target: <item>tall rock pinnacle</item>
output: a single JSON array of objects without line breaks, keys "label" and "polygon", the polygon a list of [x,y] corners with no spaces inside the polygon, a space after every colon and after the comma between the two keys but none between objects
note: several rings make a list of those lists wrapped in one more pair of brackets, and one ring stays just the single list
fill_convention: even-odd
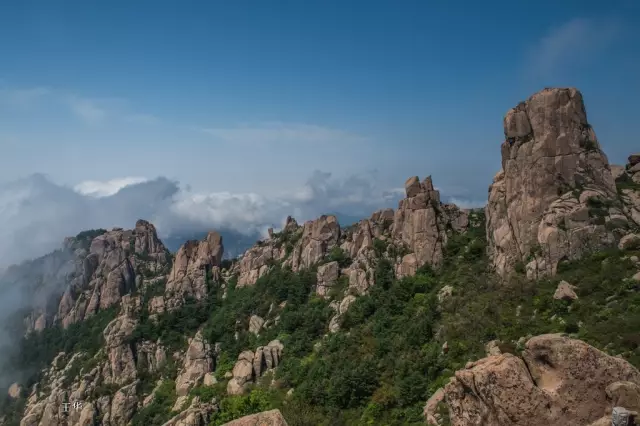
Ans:
[{"label": "tall rock pinnacle", "polygon": [[554,274],[560,260],[577,258],[587,251],[614,244],[621,234],[615,229],[627,226],[627,219],[620,209],[614,181],[608,161],[587,118],[581,93],[573,88],[543,89],[508,112],[504,119],[505,140],[502,145],[502,166],[489,189],[489,199],[486,209],[489,250],[496,271],[503,276],[514,270],[518,264],[525,266],[529,276]]}]

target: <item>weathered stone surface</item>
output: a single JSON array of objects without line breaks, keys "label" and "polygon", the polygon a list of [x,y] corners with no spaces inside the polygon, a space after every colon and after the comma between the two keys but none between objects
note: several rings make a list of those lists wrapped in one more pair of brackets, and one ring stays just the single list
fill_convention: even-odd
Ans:
[{"label": "weathered stone surface", "polygon": [[203,241],[188,241],[178,249],[166,286],[165,302],[168,309],[173,309],[182,305],[186,296],[200,301],[208,295],[208,284],[209,274],[212,281],[217,281],[220,273],[219,268],[224,251],[221,237],[217,232],[211,231]]},{"label": "weathered stone surface", "polygon": [[330,305],[337,313],[330,319],[329,329],[331,333],[337,332],[340,328],[340,324],[342,317],[347,311],[349,307],[356,299],[356,297],[350,294],[345,296],[343,300],[339,303],[334,302]]},{"label": "weathered stone surface", "polygon": [[265,320],[261,317],[257,315],[252,315],[249,320],[249,332],[253,334],[258,335],[260,331],[263,327]]},{"label": "weathered stone surface", "polygon": [[620,241],[618,245],[619,249],[624,250],[632,250],[640,248],[640,235],[634,234],[628,234],[623,237]]},{"label": "weathered stone surface", "polygon": [[457,231],[464,231],[468,225],[468,214],[451,204],[446,205],[441,204],[439,191],[435,190],[430,175],[422,182],[418,182],[418,177],[410,178],[405,187],[407,197],[399,202],[398,210],[395,211],[392,232],[393,239],[408,249],[415,257],[404,257],[395,270],[402,275],[412,275],[416,269],[425,264],[439,266],[443,257],[442,249],[447,240],[447,229],[453,229]]},{"label": "weathered stone surface", "polygon": [[296,244],[291,254],[291,258],[287,260],[294,271],[307,268],[321,260],[337,243],[340,236],[340,227],[336,217],[332,215],[323,215],[317,219],[305,222],[300,240]]},{"label": "weathered stone surface", "polygon": [[105,383],[123,384],[127,383],[136,378],[137,373],[133,349],[129,339],[137,324],[135,319],[123,315],[116,318],[107,325],[103,332],[105,343],[105,347],[108,357],[108,362],[103,373]]},{"label": "weathered stone surface", "polygon": [[223,426],[287,426],[287,423],[279,410],[276,409],[243,417],[224,424]]},{"label": "weathered stone surface", "polygon": [[[489,190],[489,199],[486,210],[489,251],[496,271],[504,276],[512,272],[519,262],[529,262],[527,267],[530,277],[554,274],[560,259],[578,259],[585,251],[613,245],[617,237],[604,225],[612,215],[622,213],[615,205],[617,198],[615,185],[606,155],[601,150],[593,129],[588,123],[582,97],[579,91],[571,89],[546,89],[537,93],[507,113],[504,123],[505,141],[502,145],[502,169],[496,176]],[[597,205],[610,205],[612,207],[595,209]]]},{"label": "weathered stone surface", "polygon": [[319,266],[317,272],[317,284],[316,293],[321,296],[326,296],[331,288],[336,282],[338,279],[340,270],[339,265],[337,261],[333,261],[326,264]]},{"label": "weathered stone surface", "polygon": [[176,380],[176,394],[179,396],[186,396],[192,387],[196,386],[202,382],[206,373],[213,371],[215,367],[214,355],[210,344],[204,340],[201,331],[198,331],[194,337],[189,341],[189,345],[184,360],[183,366]]},{"label": "weathered stone surface", "polygon": [[126,425],[133,416],[135,412],[138,402],[136,391],[137,381],[122,388],[115,393],[111,405],[111,423],[114,425]]},{"label": "weathered stone surface", "polygon": [[211,415],[218,410],[217,404],[201,402],[198,397],[195,397],[189,407],[172,418],[167,422],[162,425],[165,426],[205,426],[209,425]]},{"label": "weathered stone surface", "polygon": [[106,232],[91,239],[68,238],[65,242],[65,247],[73,252],[72,258],[65,267],[65,284],[66,288],[59,301],[55,318],[51,318],[51,313],[48,309],[36,311],[35,319],[30,329],[42,329],[57,318],[64,327],[93,315],[97,312],[118,304],[124,296],[136,288],[136,282],[143,282],[145,273],[162,274],[169,262],[168,252],[158,238],[155,227],[147,221],[139,220],[134,230],[123,230],[119,228]]},{"label": "weathered stone surface", "polygon": [[[282,260],[286,254],[286,250],[279,239],[273,238],[270,240],[252,247],[244,253],[239,261],[234,266],[234,270],[238,275],[238,279],[237,286],[242,287],[255,284],[256,281],[267,272],[271,263],[275,261]],[[297,232],[292,223],[286,232]]]},{"label": "weathered stone surface", "polygon": [[444,402],[445,396],[444,389],[440,388],[428,399],[425,405],[423,412],[428,425],[436,426],[441,424],[438,413],[438,405]]},{"label": "weathered stone surface", "polygon": [[274,340],[264,347],[258,347],[255,352],[249,350],[241,352],[233,369],[232,376],[227,385],[227,393],[230,395],[242,395],[245,391],[245,384],[254,382],[267,371],[277,367],[280,362],[284,345],[278,340]]},{"label": "weathered stone surface", "polygon": [[396,265],[396,277],[401,278],[408,276],[414,276],[418,268],[418,260],[415,253],[409,253],[402,257],[402,259],[400,263]]},{"label": "weathered stone surface", "polygon": [[554,299],[559,300],[564,300],[571,301],[579,298],[575,292],[576,287],[563,280],[558,285],[553,296]]},{"label": "weathered stone surface", "polygon": [[[458,371],[445,388],[446,400],[450,410],[451,422],[453,426],[493,425],[498,426],[530,426],[539,425],[558,426],[570,424],[585,425],[598,421],[611,409],[611,403],[607,395],[607,389],[614,383],[622,381],[640,385],[640,372],[623,359],[607,355],[583,342],[560,335],[542,335],[529,339],[522,358],[509,354],[492,356],[471,364],[464,370]],[[634,386],[627,387],[635,390]]]}]

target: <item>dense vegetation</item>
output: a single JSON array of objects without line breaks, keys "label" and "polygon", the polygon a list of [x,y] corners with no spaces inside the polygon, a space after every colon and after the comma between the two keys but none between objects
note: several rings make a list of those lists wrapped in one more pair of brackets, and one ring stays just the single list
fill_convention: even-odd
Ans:
[{"label": "dense vegetation", "polygon": [[[189,395],[208,402],[215,397],[220,409],[210,422],[216,426],[239,416],[279,407],[290,425],[423,425],[422,407],[429,396],[446,383],[456,369],[462,368],[467,361],[483,357],[485,344],[495,338],[503,342],[502,350],[518,352],[528,336],[550,332],[569,333],[612,354],[620,354],[640,368],[640,284],[631,278],[638,269],[631,256],[639,256],[640,252],[602,251],[578,261],[561,263],[557,277],[531,282],[521,275],[502,283],[488,272],[483,219],[477,212],[476,226],[464,234],[452,234],[447,240],[443,265],[437,271],[423,266],[414,277],[395,279],[391,262],[380,256],[375,265],[375,285],[368,294],[357,299],[343,318],[340,332],[330,334],[327,327],[333,312],[329,301],[314,295],[316,271],[312,269],[296,273],[276,265],[252,287],[237,288],[232,279],[225,289],[212,285],[206,303],[189,302],[181,309],[152,321],[143,315],[131,341],[160,339],[171,350],[184,348],[188,337],[202,327],[204,336],[209,342],[219,342],[221,349],[216,365],[217,385],[196,387]],[[60,350],[95,353],[100,346],[101,329],[112,314],[107,312],[64,331],[56,328],[28,338],[23,343],[23,365],[41,368]],[[239,353],[263,345],[276,338],[285,344],[283,360],[274,377],[265,376],[244,396],[226,396],[224,373],[230,371]],[[141,367],[139,392],[147,395],[161,378],[153,402],[137,413],[133,425],[160,425],[172,416],[171,409],[176,400],[174,381],[177,365],[169,363],[162,372],[150,374]],[[553,294],[560,280],[576,285],[579,298],[573,302],[554,300]],[[247,331],[249,317],[255,314],[267,319],[271,325],[257,337]],[[345,254],[335,249],[328,258],[345,265]],[[379,256],[388,249],[382,241],[376,241],[374,248]],[[452,293],[438,298],[445,285]],[[285,396],[291,387],[294,394]]]}]

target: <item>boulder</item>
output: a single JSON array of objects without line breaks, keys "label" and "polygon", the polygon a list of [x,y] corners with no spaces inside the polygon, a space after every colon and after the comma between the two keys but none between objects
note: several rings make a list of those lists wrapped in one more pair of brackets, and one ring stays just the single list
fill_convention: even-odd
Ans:
[{"label": "boulder", "polygon": [[223,426],[287,426],[287,423],[279,410],[276,409],[272,410],[250,415],[240,418],[224,424]]},{"label": "boulder", "polygon": [[582,96],[577,89],[544,89],[508,112],[504,120],[505,141],[502,145],[502,169],[495,177],[489,189],[489,198],[486,210],[489,251],[495,270],[502,276],[510,275],[519,263],[528,263],[528,274],[531,278],[555,274],[560,259],[577,259],[585,252],[614,245],[617,237],[605,223],[614,215],[621,215],[622,211],[616,207],[617,192],[607,157],[602,151],[592,127],[588,123]]},{"label": "boulder", "polygon": [[248,350],[244,351],[240,354],[232,372],[231,377],[227,385],[227,393],[230,395],[239,395],[244,394],[246,384],[254,382],[263,375],[267,371],[277,367],[282,357],[282,352],[285,346],[278,340],[274,340],[264,347],[258,347],[255,352]]},{"label": "boulder", "polygon": [[617,247],[622,250],[635,250],[640,248],[640,235],[634,234],[629,234],[622,237]]},{"label": "boulder", "polygon": [[[549,426],[574,425],[588,425],[599,420],[611,410],[612,398],[607,395],[628,395],[633,402],[636,389],[640,382],[640,372],[625,360],[608,355],[579,340],[574,340],[562,335],[552,334],[530,338],[521,358],[508,354],[493,356],[469,364],[466,369],[458,371],[444,389],[452,426],[494,425],[499,426],[531,426],[544,424]],[[620,392],[621,386],[615,382],[627,382],[632,383],[623,385],[625,392]]]},{"label": "boulder", "polygon": [[441,388],[434,392],[431,396],[427,401],[424,408],[423,413],[428,425],[436,426],[441,424],[438,409],[439,404],[443,403],[445,398],[444,390]]},{"label": "boulder", "polygon": [[319,266],[317,272],[317,285],[316,292],[318,295],[323,297],[326,296],[331,288],[336,282],[338,278],[340,269],[337,261],[333,261],[326,264]]},{"label": "boulder", "polygon": [[249,332],[255,335],[258,335],[260,331],[263,327],[265,320],[261,317],[257,315],[253,315],[250,317],[249,324]]},{"label": "boulder", "polygon": [[208,426],[210,422],[211,416],[218,408],[217,404],[213,403],[205,403],[200,401],[198,397],[195,397],[189,407],[175,416],[162,425],[165,426]]},{"label": "boulder", "polygon": [[554,293],[553,298],[557,300],[563,300],[572,301],[578,299],[578,297],[575,291],[577,287],[572,285],[567,282],[563,280],[558,285]]},{"label": "boulder", "polygon": [[340,324],[342,317],[347,311],[349,307],[356,299],[356,297],[352,295],[346,295],[343,299],[339,304],[334,302],[330,306],[336,310],[336,314],[331,318],[329,326],[329,331],[333,333],[337,332],[340,328]]},{"label": "boulder", "polygon": [[201,331],[198,331],[194,337],[189,340],[189,345],[184,359],[183,366],[175,381],[176,385],[176,394],[179,396],[186,396],[191,388],[199,384],[203,381],[206,374],[212,372],[215,367],[215,359],[211,345],[204,340]]}]

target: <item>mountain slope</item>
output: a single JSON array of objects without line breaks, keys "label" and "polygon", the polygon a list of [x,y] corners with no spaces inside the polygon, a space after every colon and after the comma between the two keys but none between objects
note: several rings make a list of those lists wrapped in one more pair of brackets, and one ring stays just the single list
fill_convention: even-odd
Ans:
[{"label": "mountain slope", "polygon": [[[506,166],[504,185],[493,183],[487,210],[463,210],[442,201],[430,178],[409,177],[397,209],[383,209],[351,226],[341,227],[336,216],[326,215],[300,225],[292,218],[238,258],[224,260],[224,237],[214,231],[181,245],[172,256],[148,222],[139,220],[134,230],[92,230],[67,240],[62,251],[11,269],[6,287],[27,298],[36,288],[46,295],[5,321],[14,333],[28,332],[3,364],[2,375],[14,381],[0,408],[2,425],[220,425],[249,414],[278,408],[289,425],[419,425],[428,421],[444,425],[519,424],[587,424],[608,418],[613,403],[640,409],[640,266],[640,237],[636,233],[640,209],[640,156],[631,156],[627,167],[610,166],[597,144],[586,155],[582,146],[576,156],[597,157],[602,173],[612,176],[604,194],[581,197],[589,189],[558,191],[553,180],[527,221],[514,220],[531,193],[516,190],[520,177]],[[505,120],[505,151],[533,176],[552,167],[567,168],[561,160],[550,165],[519,154],[535,143],[522,119]],[[572,128],[574,117],[561,111],[583,111],[579,91],[564,99],[565,88],[539,95],[563,100],[543,103],[542,127]],[[532,250],[547,227],[568,234],[580,228],[589,243],[566,251],[565,239],[546,239],[544,250]],[[533,389],[546,404],[526,405],[526,398],[501,398],[511,389]],[[577,364],[585,363],[594,381],[554,357],[572,350]],[[579,389],[589,389],[591,401],[577,399],[571,408],[552,395],[576,395]],[[561,149],[580,143],[552,132],[543,139]],[[555,216],[574,221],[563,226],[547,217],[547,209],[558,209]],[[573,183],[592,172],[576,167]],[[615,397],[621,385],[628,391],[626,401]],[[549,333],[566,333],[571,337],[534,337]],[[536,222],[541,234],[530,231]]]}]

